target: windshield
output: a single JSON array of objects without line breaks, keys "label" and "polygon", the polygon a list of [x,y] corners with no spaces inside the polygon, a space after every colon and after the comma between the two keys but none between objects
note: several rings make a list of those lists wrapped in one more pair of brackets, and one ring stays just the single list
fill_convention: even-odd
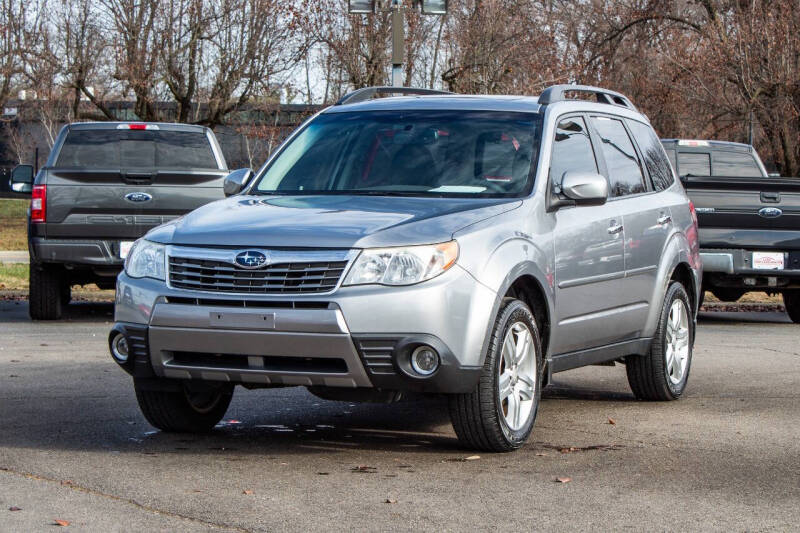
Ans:
[{"label": "windshield", "polygon": [[372,194],[381,195],[514,197],[530,192],[540,138],[541,118],[539,114],[474,111],[426,111],[411,111],[330,113],[321,115],[288,143],[264,171],[251,191],[255,194]]}]

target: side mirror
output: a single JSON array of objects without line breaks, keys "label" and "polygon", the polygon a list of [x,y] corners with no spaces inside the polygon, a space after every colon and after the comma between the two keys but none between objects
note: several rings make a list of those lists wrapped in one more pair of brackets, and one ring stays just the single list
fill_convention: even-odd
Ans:
[{"label": "side mirror", "polygon": [[33,188],[34,174],[34,170],[32,165],[17,165],[12,171],[10,180],[11,190],[18,193],[27,194],[31,194]]},{"label": "side mirror", "polygon": [[226,176],[224,180],[223,188],[225,196],[231,196],[240,193],[245,187],[253,176],[254,175],[252,170],[248,168],[234,170]]},{"label": "side mirror", "polygon": [[565,172],[561,185],[562,193],[568,198],[572,200],[578,205],[603,205],[608,200],[608,182],[604,176],[595,173],[575,172]]}]

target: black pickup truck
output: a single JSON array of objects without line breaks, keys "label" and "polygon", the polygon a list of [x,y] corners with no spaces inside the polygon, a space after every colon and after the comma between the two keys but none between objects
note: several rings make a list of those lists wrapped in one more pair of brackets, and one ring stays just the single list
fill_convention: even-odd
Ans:
[{"label": "black pickup truck", "polygon": [[11,181],[12,189],[18,193],[32,194],[28,228],[28,239],[30,258],[30,316],[34,319],[59,319],[65,304],[69,302],[71,286],[92,283],[102,288],[113,288],[125,257],[133,242],[152,228],[186,213],[208,202],[223,198],[223,180],[228,173],[226,163],[213,132],[205,127],[181,124],[108,122],[70,124],[62,129],[45,164],[34,178],[32,166],[20,166],[13,170]]},{"label": "black pickup truck", "polygon": [[664,139],[663,144],[693,203],[698,217],[700,250],[704,265],[703,288],[723,301],[735,301],[748,291],[763,291],[773,294],[781,293],[788,313],[793,322],[800,323],[800,178],[785,178],[769,175],[751,145],[716,141]]}]

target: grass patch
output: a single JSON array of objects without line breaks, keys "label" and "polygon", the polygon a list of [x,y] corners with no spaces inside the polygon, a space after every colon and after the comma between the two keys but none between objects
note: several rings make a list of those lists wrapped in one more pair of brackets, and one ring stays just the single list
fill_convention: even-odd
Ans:
[{"label": "grass patch", "polygon": [[0,263],[0,289],[21,290],[27,290],[29,286],[29,266],[26,264],[8,264]]},{"label": "grass patch", "polygon": [[0,250],[27,250],[27,234],[26,223],[28,206],[30,202],[26,199],[0,199]]}]

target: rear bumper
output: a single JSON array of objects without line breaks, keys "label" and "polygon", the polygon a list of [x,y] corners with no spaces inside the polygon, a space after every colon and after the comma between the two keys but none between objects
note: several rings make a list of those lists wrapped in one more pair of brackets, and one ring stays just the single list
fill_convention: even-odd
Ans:
[{"label": "rear bumper", "polygon": [[750,288],[755,289],[796,287],[800,281],[800,250],[774,250],[784,252],[784,269],[776,270],[754,269],[752,263],[752,250],[746,249],[700,249],[700,255],[703,262],[704,284],[707,288],[713,286]]},{"label": "rear bumper", "polygon": [[104,267],[121,270],[124,262],[119,255],[119,241],[83,239],[49,239],[38,237],[32,237],[30,244],[30,250],[32,262],[60,263]]}]

